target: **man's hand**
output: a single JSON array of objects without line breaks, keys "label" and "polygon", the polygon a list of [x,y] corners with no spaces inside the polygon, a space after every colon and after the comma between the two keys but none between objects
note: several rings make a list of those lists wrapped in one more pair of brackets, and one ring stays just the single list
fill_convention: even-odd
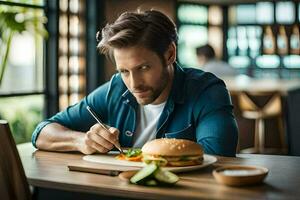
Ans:
[{"label": "man's hand", "polygon": [[111,150],[114,146],[114,144],[118,144],[119,130],[110,126],[109,131],[106,130],[98,124],[94,124],[90,129],[85,135],[81,144],[81,146],[80,151],[85,154],[91,154],[96,152],[97,151],[101,153],[105,153]]}]

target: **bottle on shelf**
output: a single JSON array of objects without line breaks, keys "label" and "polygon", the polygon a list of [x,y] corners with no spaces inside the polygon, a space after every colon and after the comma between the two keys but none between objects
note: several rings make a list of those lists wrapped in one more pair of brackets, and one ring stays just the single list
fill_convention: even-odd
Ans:
[{"label": "bottle on shelf", "polygon": [[274,54],[275,52],[275,38],[271,28],[271,26],[266,26],[264,31],[263,40],[263,54]]},{"label": "bottle on shelf", "polygon": [[237,48],[238,50],[237,41],[237,35],[236,31],[237,33],[236,27],[230,27],[228,31],[228,38],[226,43],[228,51],[228,55],[230,56],[234,56],[237,55]]},{"label": "bottle on shelf", "polygon": [[300,38],[299,27],[296,25],[294,25],[292,29],[292,32],[290,38],[290,53],[293,54],[299,55],[300,53]]},{"label": "bottle on shelf", "polygon": [[283,55],[287,55],[288,53],[288,38],[286,33],[285,28],[284,26],[280,26],[279,29],[277,37],[277,46],[278,54]]},{"label": "bottle on shelf", "polygon": [[249,48],[247,35],[247,31],[246,26],[238,26],[237,29],[237,39],[238,51],[238,55],[243,56],[247,56],[248,54],[248,48]]}]

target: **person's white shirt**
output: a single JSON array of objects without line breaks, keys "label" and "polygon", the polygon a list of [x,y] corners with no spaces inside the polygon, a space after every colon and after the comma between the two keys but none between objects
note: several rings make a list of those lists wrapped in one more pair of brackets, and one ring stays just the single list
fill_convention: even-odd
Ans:
[{"label": "person's white shirt", "polygon": [[137,115],[137,126],[133,139],[133,147],[136,148],[140,148],[147,142],[156,138],[156,132],[158,121],[166,103],[167,102],[163,102],[163,103],[155,105],[151,104],[145,105],[139,105],[139,107]]},{"label": "person's white shirt", "polygon": [[235,68],[234,68],[227,63],[226,62],[215,59],[212,59],[208,61],[200,68],[203,70],[207,72],[210,72],[214,74],[219,77],[229,77],[238,75],[238,74]]}]

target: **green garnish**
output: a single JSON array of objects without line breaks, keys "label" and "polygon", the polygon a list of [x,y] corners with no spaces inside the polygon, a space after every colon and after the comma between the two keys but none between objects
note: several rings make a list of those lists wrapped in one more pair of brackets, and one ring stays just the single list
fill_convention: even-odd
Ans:
[{"label": "green garnish", "polygon": [[181,156],[180,159],[180,161],[189,161],[190,160],[188,156]]},{"label": "green garnish", "polygon": [[141,155],[142,153],[141,149],[137,148],[132,148],[128,149],[128,150],[125,154],[126,157],[135,157]]}]

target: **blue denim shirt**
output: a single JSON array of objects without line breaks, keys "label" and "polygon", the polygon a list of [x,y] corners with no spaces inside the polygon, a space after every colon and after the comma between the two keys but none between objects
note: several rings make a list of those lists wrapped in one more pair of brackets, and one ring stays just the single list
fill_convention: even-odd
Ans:
[{"label": "blue denim shirt", "polygon": [[[238,131],[235,119],[232,112],[233,107],[227,90],[224,82],[212,74],[191,68],[182,68],[178,65],[174,65],[174,76],[172,88],[168,99],[159,120],[157,127],[156,138],[166,137],[167,138],[181,138],[195,141],[203,146],[205,153],[227,156],[235,156],[238,135]],[[39,124],[33,133],[32,138],[33,145],[36,146],[36,141],[41,129],[50,123],[55,122],[60,124],[73,130],[87,132],[96,122],[86,110],[87,104],[93,109],[103,122],[120,130],[119,140],[122,147],[131,147],[133,143],[133,137],[137,123],[137,113],[138,104],[134,97],[128,90],[123,82],[120,74],[115,74],[110,81],[95,90],[78,103],[44,121]]]}]

